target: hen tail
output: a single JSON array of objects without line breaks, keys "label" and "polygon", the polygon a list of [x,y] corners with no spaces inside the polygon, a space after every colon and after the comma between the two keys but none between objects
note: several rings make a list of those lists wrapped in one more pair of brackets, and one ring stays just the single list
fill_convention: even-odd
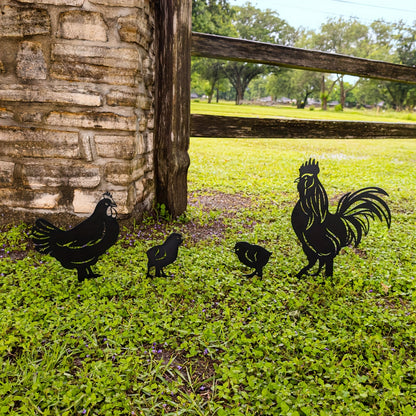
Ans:
[{"label": "hen tail", "polygon": [[380,195],[388,196],[387,192],[378,187],[367,187],[354,192],[343,195],[338,204],[337,213],[343,220],[348,230],[347,245],[353,243],[357,247],[363,235],[367,235],[370,226],[369,219],[375,220],[377,218],[381,221],[385,220],[389,229],[391,222],[391,213],[387,204]]},{"label": "hen tail", "polygon": [[53,251],[52,242],[54,236],[59,233],[63,231],[56,227],[45,219],[41,218],[36,220],[35,225],[32,230],[32,234],[31,237],[37,251],[43,254],[49,254]]}]

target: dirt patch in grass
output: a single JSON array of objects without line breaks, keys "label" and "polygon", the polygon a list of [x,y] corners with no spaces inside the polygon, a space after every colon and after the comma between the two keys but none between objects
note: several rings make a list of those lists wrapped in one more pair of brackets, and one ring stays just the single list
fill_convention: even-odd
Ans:
[{"label": "dirt patch in grass", "polygon": [[188,202],[190,206],[199,206],[205,211],[217,210],[232,211],[236,211],[243,208],[247,208],[251,206],[252,202],[251,198],[244,196],[240,194],[228,194],[220,192],[211,192],[207,193],[195,192],[190,193],[188,198]]}]

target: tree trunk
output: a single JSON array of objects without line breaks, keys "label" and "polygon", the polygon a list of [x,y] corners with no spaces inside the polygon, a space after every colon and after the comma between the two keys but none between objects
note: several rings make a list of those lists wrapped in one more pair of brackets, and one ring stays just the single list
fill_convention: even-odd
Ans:
[{"label": "tree trunk", "polygon": [[326,91],[326,86],[325,75],[322,75],[321,80],[321,109],[325,111],[327,110],[328,100],[328,94]]},{"label": "tree trunk", "polygon": [[343,77],[342,75],[339,79],[340,89],[340,100],[341,108],[344,109],[346,96],[344,84]]},{"label": "tree trunk", "polygon": [[156,43],[155,120],[155,131],[154,154],[156,202],[160,204],[164,204],[172,216],[176,217],[185,211],[187,204],[187,173],[190,161],[188,153],[190,130],[190,85],[191,63],[190,57],[191,39],[191,0],[157,0],[155,4],[156,12],[155,21]]}]

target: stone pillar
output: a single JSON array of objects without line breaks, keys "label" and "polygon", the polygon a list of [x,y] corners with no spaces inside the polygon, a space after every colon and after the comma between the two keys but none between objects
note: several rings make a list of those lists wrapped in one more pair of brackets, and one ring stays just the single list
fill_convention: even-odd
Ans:
[{"label": "stone pillar", "polygon": [[155,198],[153,152],[155,55],[154,48],[155,19],[154,0],[3,0],[0,5],[0,205],[15,209],[30,210],[36,213],[70,212],[76,214],[89,214],[105,191],[111,192],[119,207],[119,213],[129,215],[136,209],[149,209]]}]

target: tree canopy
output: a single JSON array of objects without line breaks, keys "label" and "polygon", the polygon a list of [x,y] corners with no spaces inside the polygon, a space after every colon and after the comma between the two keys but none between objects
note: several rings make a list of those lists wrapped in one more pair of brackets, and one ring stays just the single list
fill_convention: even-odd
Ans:
[{"label": "tree canopy", "polygon": [[[290,26],[277,12],[269,9],[261,10],[248,1],[243,7],[231,6],[227,0],[193,0],[193,31],[236,37],[251,40],[336,53],[412,66],[416,65],[416,28],[407,26],[404,22],[388,23],[378,19],[367,26],[357,19],[331,18],[324,22],[316,32]],[[265,95],[275,98],[286,96],[296,101],[297,106],[303,107],[309,97],[321,101],[322,108],[326,110],[328,101],[335,100],[339,102],[342,108],[347,105],[373,105],[382,103],[386,106],[400,110],[404,108],[413,109],[416,104],[416,85],[348,77],[338,74],[327,74],[273,67],[250,63],[223,61],[201,58],[193,58],[193,86],[208,95],[210,101],[214,91],[228,99],[234,97],[238,105],[243,102],[246,92],[252,100]]]}]

